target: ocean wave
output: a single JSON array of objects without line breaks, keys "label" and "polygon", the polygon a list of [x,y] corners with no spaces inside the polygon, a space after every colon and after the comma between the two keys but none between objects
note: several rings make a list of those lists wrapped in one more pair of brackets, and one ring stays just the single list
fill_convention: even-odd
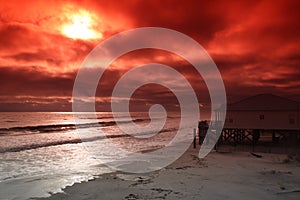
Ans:
[{"label": "ocean wave", "polygon": [[[1,136],[12,133],[21,133],[20,135],[36,133],[40,133],[57,132],[64,131],[73,130],[77,128],[86,128],[99,127],[112,126],[116,124],[117,122],[115,121],[109,121],[105,122],[90,123],[78,124],[58,124],[46,125],[28,126],[18,127],[4,128],[0,128],[0,136]],[[147,120],[145,119],[134,119],[136,120],[131,120],[134,122],[142,122]],[[127,123],[132,122],[130,121],[118,121],[119,124],[120,123]]]},{"label": "ocean wave", "polygon": [[[111,138],[115,138],[132,137],[131,135],[123,134],[111,134],[113,135],[98,136],[87,138],[79,138],[67,140],[57,141],[52,141],[44,143],[32,144],[24,145],[16,147],[11,147],[0,149],[0,153],[13,152],[20,152],[22,151],[36,149],[46,147],[61,145],[70,144],[76,144],[84,142],[91,142],[104,139]],[[176,129],[172,128],[168,129],[164,129],[159,132],[159,134],[162,133],[164,133],[176,131]],[[137,135],[144,134],[146,133],[141,133],[139,134],[134,134]],[[146,132],[149,133],[151,132]]]},{"label": "ocean wave", "polygon": [[82,139],[79,138],[75,139],[59,141],[55,141],[51,142],[36,144],[30,144],[17,147],[6,148],[4,149],[0,149],[0,153],[11,152],[18,152],[28,150],[36,149],[46,147],[61,145],[68,144],[75,144],[85,142],[90,142],[102,139],[109,138],[111,138],[124,137],[128,135],[112,135],[110,136],[100,136],[88,138]]}]

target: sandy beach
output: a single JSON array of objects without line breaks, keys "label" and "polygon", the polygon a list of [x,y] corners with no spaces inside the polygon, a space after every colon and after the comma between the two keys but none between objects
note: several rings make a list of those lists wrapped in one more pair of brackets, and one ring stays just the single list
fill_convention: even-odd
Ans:
[{"label": "sandy beach", "polygon": [[190,148],[180,159],[164,169],[152,173],[144,174],[128,174],[120,172],[116,172],[102,175],[98,178],[88,182],[81,183],[65,188],[63,193],[54,194],[47,199],[57,200],[62,199],[70,199],[74,200],[85,199],[189,199],[273,199],[300,199],[300,163],[293,158],[295,157],[279,154],[258,153],[262,157],[257,157],[248,152],[239,152],[219,150],[219,152],[211,152],[205,159],[198,159],[197,154],[198,150]]}]

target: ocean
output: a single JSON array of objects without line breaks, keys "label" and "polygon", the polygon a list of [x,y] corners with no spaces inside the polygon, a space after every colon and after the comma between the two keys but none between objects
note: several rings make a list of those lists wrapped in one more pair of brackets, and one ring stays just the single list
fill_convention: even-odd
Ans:
[{"label": "ocean", "polygon": [[[150,122],[148,113],[131,113],[132,119],[121,115],[114,119],[111,112],[97,112],[97,123],[90,123],[89,113],[77,113],[79,117],[84,116],[77,127],[73,117],[73,113],[69,112],[2,112],[0,118],[0,199],[26,199],[34,197],[45,197],[57,192],[61,192],[64,187],[72,185],[78,182],[87,181],[96,177],[101,174],[110,172],[111,169],[100,163],[88,149],[87,146],[97,145],[101,151],[101,156],[109,162],[115,150],[106,148],[108,140],[117,146],[131,152],[136,152],[151,151],[165,146],[174,136],[177,132],[180,117],[177,113],[168,114],[167,120],[162,130],[155,137],[151,137],[151,140],[135,139],[128,135],[122,133],[116,122],[122,123],[123,125],[130,124],[131,120],[136,124],[144,127]],[[99,131],[103,131],[106,137],[96,135]],[[161,121],[159,115],[154,120]],[[142,128],[137,135],[142,134]]]}]

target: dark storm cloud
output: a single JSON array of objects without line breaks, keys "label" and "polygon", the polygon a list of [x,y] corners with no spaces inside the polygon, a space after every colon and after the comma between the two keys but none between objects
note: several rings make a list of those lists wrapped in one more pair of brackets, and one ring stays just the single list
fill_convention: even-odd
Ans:
[{"label": "dark storm cloud", "polygon": [[[214,60],[220,71],[224,81],[229,101],[235,101],[241,98],[260,93],[272,93],[300,100],[300,69],[300,20],[300,1],[196,1],[159,0],[143,1],[134,0],[130,1],[70,1],[67,5],[73,5],[75,11],[82,8],[91,11],[100,17],[105,23],[99,22],[105,40],[114,34],[127,29],[146,26],[157,26],[173,29],[188,35],[199,42],[208,52]],[[64,3],[57,1],[42,2],[28,1],[22,5],[16,1],[1,3],[0,26],[0,82],[1,86],[0,97],[0,110],[10,107],[14,110],[38,110],[39,106],[43,110],[47,108],[56,109],[63,105],[64,109],[70,108],[70,98],[76,73],[85,56],[101,41],[77,40],[68,38],[57,29],[64,21],[62,9]],[[104,75],[97,90],[98,97],[108,98],[111,94],[114,85],[121,76],[129,69],[140,63],[157,62],[172,66],[185,76],[189,80],[198,96],[202,97],[204,104],[210,102],[206,86],[202,79],[189,63],[165,52],[146,50],[128,54],[116,61]],[[152,90],[148,87],[143,88],[135,94],[135,100],[138,105],[155,103],[155,99],[159,99],[162,103],[176,105],[176,100],[167,101],[172,93],[160,87],[152,86]],[[26,95],[31,102],[23,105],[17,96],[23,96],[22,102],[26,102]],[[49,97],[49,104],[45,103],[45,97]]]},{"label": "dark storm cloud", "polygon": [[72,91],[75,74],[69,73],[71,74],[65,74],[65,76],[53,76],[44,71],[39,71],[39,67],[31,66],[27,66],[27,68],[23,68],[13,67],[15,68],[0,66],[1,76],[0,83],[1,87],[0,96],[18,96],[22,95],[46,97],[49,96],[70,96]]}]

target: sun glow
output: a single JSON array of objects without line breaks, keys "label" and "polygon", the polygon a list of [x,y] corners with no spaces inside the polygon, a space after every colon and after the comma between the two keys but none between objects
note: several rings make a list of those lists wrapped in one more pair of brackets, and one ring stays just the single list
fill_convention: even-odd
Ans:
[{"label": "sun glow", "polygon": [[72,15],[70,19],[70,23],[64,26],[63,29],[63,34],[70,38],[77,39],[94,39],[101,38],[102,36],[102,34],[98,32],[94,29],[94,23],[92,16],[87,12],[80,12],[80,13]]}]

